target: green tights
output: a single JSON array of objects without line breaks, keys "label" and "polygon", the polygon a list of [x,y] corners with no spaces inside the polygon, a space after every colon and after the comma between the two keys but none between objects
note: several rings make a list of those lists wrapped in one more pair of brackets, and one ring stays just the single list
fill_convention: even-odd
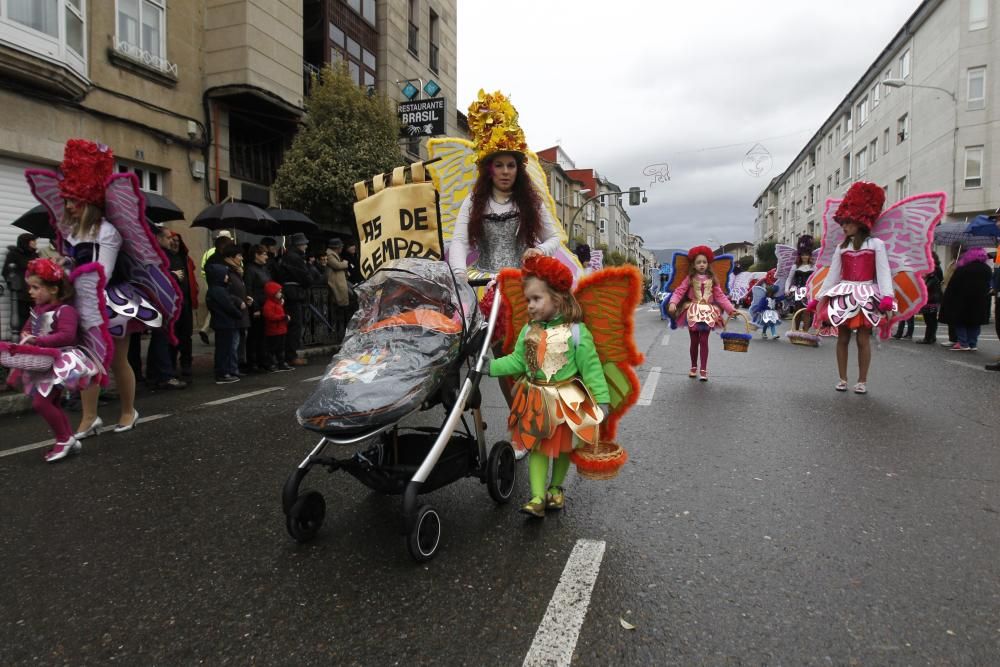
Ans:
[{"label": "green tights", "polygon": [[[541,502],[545,496],[546,488],[546,480],[548,476],[550,458],[542,453],[530,452],[528,458],[530,484],[534,502]],[[562,453],[559,457],[553,460],[551,482],[548,488],[561,487],[567,474],[570,464],[570,453]]]}]

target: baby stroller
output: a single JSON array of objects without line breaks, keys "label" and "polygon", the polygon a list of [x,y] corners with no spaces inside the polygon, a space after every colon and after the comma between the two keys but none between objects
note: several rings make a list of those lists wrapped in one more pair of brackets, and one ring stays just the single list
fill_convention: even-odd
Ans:
[{"label": "baby stroller", "polygon": [[[324,496],[317,490],[300,490],[303,479],[317,465],[332,471],[343,470],[377,492],[403,496],[403,529],[409,554],[419,563],[433,558],[440,543],[442,521],[438,511],[419,496],[466,477],[479,478],[495,502],[502,504],[510,500],[517,476],[514,447],[507,441],[497,442],[487,451],[479,388],[501,301],[495,298],[489,318],[484,323],[472,287],[456,284],[447,263],[422,259],[398,259],[386,265],[358,288],[359,309],[352,319],[342,349],[334,356],[315,392],[296,412],[300,425],[323,436],[283,485],[282,499],[288,533],[300,543],[313,539],[322,525],[326,511]],[[403,428],[397,423],[410,414],[442,405],[447,413],[440,426]],[[335,446],[354,446],[357,450],[342,459],[328,451]]]}]

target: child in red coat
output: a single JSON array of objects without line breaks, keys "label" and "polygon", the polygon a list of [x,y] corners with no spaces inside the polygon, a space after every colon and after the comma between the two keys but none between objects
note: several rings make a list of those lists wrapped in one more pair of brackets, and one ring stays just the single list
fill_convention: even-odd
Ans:
[{"label": "child in red coat", "polygon": [[281,371],[289,371],[293,369],[284,360],[284,343],[288,328],[289,318],[283,306],[284,302],[281,284],[269,280],[264,286],[265,300],[261,311],[264,322],[264,331],[269,362],[269,370],[276,372]]}]

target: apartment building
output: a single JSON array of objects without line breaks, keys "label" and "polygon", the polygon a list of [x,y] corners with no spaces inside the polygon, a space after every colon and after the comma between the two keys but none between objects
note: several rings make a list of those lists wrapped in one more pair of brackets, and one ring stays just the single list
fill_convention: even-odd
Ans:
[{"label": "apartment building", "polygon": [[[304,4],[306,72],[317,72],[325,65],[342,62],[346,63],[350,74],[358,84],[366,87],[374,94],[383,95],[396,104],[443,98],[444,134],[450,136],[465,136],[468,130],[460,127],[460,119],[454,110],[465,107],[470,101],[457,100],[457,0],[306,0]],[[426,142],[431,135],[419,134],[400,137],[401,150],[407,159],[414,160],[426,157]]]},{"label": "apartment building", "polygon": [[584,210],[584,204],[592,195],[592,189],[585,180],[571,176],[570,171],[576,170],[576,165],[561,146],[555,146],[536,152],[548,180],[549,190],[555,204],[556,214],[573,246],[574,242],[592,244],[588,241],[587,230],[588,222],[593,224],[596,202],[588,202]]},{"label": "apartment building", "polygon": [[919,6],[781,175],[771,181],[755,202],[755,240],[793,243],[800,234],[821,235],[825,199],[841,197],[854,180],[874,181],[885,189],[887,206],[913,193],[943,191],[948,195],[947,220],[970,220],[977,214],[994,212],[999,206],[1000,158],[1000,88],[993,83],[1000,44],[1000,6],[987,0],[927,0]]},{"label": "apartment building", "polygon": [[[189,220],[172,223],[195,253],[207,246],[208,232],[188,228],[189,221],[207,204],[230,195],[267,204],[269,184],[302,113],[302,3],[294,0],[5,0],[0,3],[0,173],[0,252],[22,232],[10,223],[36,204],[22,176],[27,167],[55,168],[60,162],[65,141],[78,136],[110,145],[116,154],[118,170],[135,172],[144,190],[166,196],[186,212]],[[1,321],[7,323],[8,301],[0,298]]]}]

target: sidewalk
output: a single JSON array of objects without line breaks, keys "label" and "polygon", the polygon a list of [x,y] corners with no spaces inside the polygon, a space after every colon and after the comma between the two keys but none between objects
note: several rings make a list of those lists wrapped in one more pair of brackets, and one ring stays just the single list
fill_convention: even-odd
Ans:
[{"label": "sidewalk", "polygon": [[[214,348],[210,345],[203,344],[195,331],[193,339],[192,370],[195,383],[214,382],[213,366],[214,362]],[[31,403],[30,398],[17,390],[4,386],[0,392],[0,416],[22,414],[31,410]],[[302,350],[302,356],[313,362],[322,361],[324,369],[328,360],[337,351],[337,346],[312,346]],[[149,391],[141,381],[137,387],[137,394],[142,394]],[[143,344],[148,343],[148,338]]]}]

